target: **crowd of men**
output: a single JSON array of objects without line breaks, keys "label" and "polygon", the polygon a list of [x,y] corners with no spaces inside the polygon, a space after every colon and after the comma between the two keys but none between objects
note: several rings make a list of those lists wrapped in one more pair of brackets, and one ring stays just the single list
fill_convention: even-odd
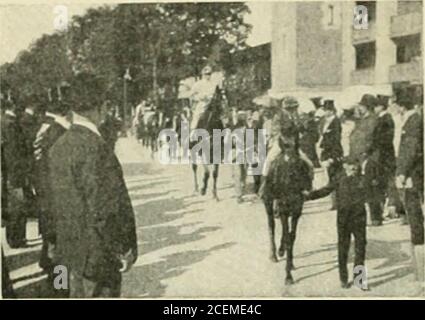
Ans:
[{"label": "crowd of men", "polygon": [[[423,126],[423,97],[413,88],[400,94],[397,98],[383,95],[364,94],[358,103],[344,108],[342,115],[338,117],[334,100],[323,100],[319,97],[311,99],[317,109],[306,114],[298,112],[299,104],[295,97],[286,97],[260,110],[258,127],[267,128],[270,133],[268,144],[268,153],[263,174],[263,185],[258,191],[263,199],[267,198],[271,189],[263,186],[271,174],[268,167],[280,159],[279,154],[285,154],[283,145],[292,138],[294,144],[299,151],[299,155],[311,168],[321,166],[325,168],[329,179],[328,186],[321,190],[305,190],[304,200],[315,199],[326,194],[332,194],[332,209],[338,210],[338,247],[342,287],[347,287],[347,275],[346,266],[351,233],[356,238],[356,264],[364,265],[366,245],[366,211],[370,214],[371,226],[383,226],[385,207],[388,219],[401,217],[404,224],[409,224],[411,237],[413,261],[417,279],[424,283],[424,218],[422,209],[424,189]],[[252,121],[251,111],[244,119]],[[244,121],[240,126],[249,127],[250,123]],[[348,177],[359,177],[358,183]],[[241,181],[246,178],[241,169]],[[236,183],[238,195],[240,197],[240,189]],[[273,165],[284,168],[284,164]],[[285,188],[283,182],[279,188]],[[399,118],[394,121],[393,117]]]},{"label": "crowd of men", "polygon": [[[99,78],[84,72],[75,76],[70,83],[64,83],[49,89],[48,94],[42,93],[23,98],[16,95],[2,95],[1,107],[2,191],[2,222],[5,226],[7,242],[12,249],[26,247],[26,220],[31,215],[39,218],[39,229],[43,242],[39,263],[48,276],[48,295],[54,297],[116,297],[120,296],[121,273],[127,271],[137,259],[137,244],[134,213],[124,180],[121,166],[114,152],[114,145],[118,136],[119,124],[109,104],[102,108]],[[57,289],[54,285],[54,267],[60,265],[66,268],[68,285]],[[13,292],[8,275],[7,265],[3,259],[3,296],[12,298]]]},{"label": "crowd of men", "polygon": [[[116,297],[120,295],[121,273],[127,271],[137,260],[137,240],[134,214],[119,161],[113,152],[122,124],[110,102],[103,103],[99,98],[99,79],[88,73],[80,73],[69,82],[51,88],[45,93],[35,94],[25,98],[2,95],[1,109],[2,221],[6,228],[6,239],[11,248],[26,247],[26,219],[31,216],[39,218],[39,229],[43,242],[39,264],[47,274],[52,296],[71,297],[92,297],[103,296]],[[362,182],[361,197],[351,196],[346,202],[355,207],[361,202],[354,200],[362,198],[367,205],[372,226],[382,226],[385,207],[389,217],[402,216],[409,225],[415,265],[419,278],[423,280],[424,240],[423,191],[423,125],[422,96],[408,90],[395,99],[390,96],[365,94],[357,104],[348,108],[339,117],[334,101],[318,97],[311,99],[316,109],[308,112],[299,112],[299,102],[293,97],[273,100],[270,105],[261,107],[254,105],[233,107],[226,126],[232,128],[266,129],[268,134],[268,153],[262,176],[254,176],[254,192],[264,198],[264,184],[269,173],[271,163],[281,152],[290,139],[313,174],[314,168],[325,167],[328,176],[333,209],[341,209],[339,182],[344,171],[348,177],[357,163]],[[194,112],[181,110],[171,117],[159,111],[150,99],[137,106],[133,122],[138,140],[156,152],[160,127],[174,127],[177,132],[181,120],[192,121],[202,113],[206,103],[199,104]],[[238,203],[242,202],[250,165],[240,164],[233,169]],[[64,265],[69,272],[69,290],[58,290],[53,287],[54,269],[58,265]],[[347,241],[351,233],[364,234],[358,230],[344,231],[340,235],[344,240],[339,245],[341,263],[346,265]],[[3,296],[14,296],[7,270],[7,264],[3,263]],[[203,68],[205,80],[198,87],[198,95],[204,91],[213,92],[208,85],[211,68]],[[396,110],[401,117],[400,138],[396,133],[397,125],[388,109]],[[306,200],[320,197],[324,192],[305,190],[304,196]],[[364,256],[366,237],[359,246],[359,256]]]}]

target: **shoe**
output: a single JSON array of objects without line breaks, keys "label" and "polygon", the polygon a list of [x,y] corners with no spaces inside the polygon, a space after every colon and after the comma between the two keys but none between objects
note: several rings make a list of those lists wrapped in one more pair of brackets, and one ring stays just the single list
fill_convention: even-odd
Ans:
[{"label": "shoe", "polygon": [[346,289],[350,288],[350,286],[348,282],[341,282],[341,288]]}]

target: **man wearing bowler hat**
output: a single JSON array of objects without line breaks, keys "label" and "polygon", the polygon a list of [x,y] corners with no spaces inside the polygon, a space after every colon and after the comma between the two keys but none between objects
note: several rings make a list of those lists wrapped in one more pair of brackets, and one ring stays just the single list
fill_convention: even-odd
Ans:
[{"label": "man wearing bowler hat", "polygon": [[377,100],[374,95],[369,94],[365,94],[357,106],[358,116],[356,120],[355,127],[350,136],[350,156],[355,158],[360,159],[363,153],[369,153],[371,149],[373,139],[372,139],[374,130],[375,130],[377,120],[374,113],[374,109],[377,104]]}]

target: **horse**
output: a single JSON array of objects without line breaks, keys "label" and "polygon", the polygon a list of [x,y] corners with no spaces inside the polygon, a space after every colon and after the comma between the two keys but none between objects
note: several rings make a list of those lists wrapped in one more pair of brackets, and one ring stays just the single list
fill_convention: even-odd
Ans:
[{"label": "horse", "polygon": [[[211,100],[202,114],[199,119],[195,129],[204,129],[209,133],[210,147],[210,155],[213,155],[213,130],[218,129],[222,130],[225,128],[223,120],[223,116],[226,109],[227,101],[224,90],[220,89],[217,85],[215,92]],[[203,166],[204,169],[203,184],[199,194],[205,195],[207,191],[209,178],[210,178],[210,168],[211,164],[204,163]],[[213,188],[212,192],[214,200],[219,201],[217,193],[217,182],[219,171],[219,164],[212,164]],[[199,192],[199,187],[197,175],[197,171],[198,165],[196,161],[192,161],[192,169],[194,180],[194,192],[195,194]],[[198,141],[191,141],[189,144],[192,156],[197,156],[192,154],[192,148]],[[223,139],[220,143],[223,151]]]},{"label": "horse", "polygon": [[293,136],[281,136],[278,143],[281,150],[280,154],[270,161],[270,168],[266,176],[263,177],[263,183],[261,187],[260,194],[266,210],[268,225],[270,248],[270,260],[273,262],[278,262],[278,258],[276,255],[275,232],[275,218],[280,219],[282,227],[282,235],[278,252],[279,257],[284,257],[285,253],[287,254],[286,263],[286,275],[285,284],[290,285],[295,283],[291,272],[295,269],[293,262],[293,250],[299,218],[301,217],[304,201],[303,192],[311,189],[312,180],[310,166],[299,154],[297,139]]}]

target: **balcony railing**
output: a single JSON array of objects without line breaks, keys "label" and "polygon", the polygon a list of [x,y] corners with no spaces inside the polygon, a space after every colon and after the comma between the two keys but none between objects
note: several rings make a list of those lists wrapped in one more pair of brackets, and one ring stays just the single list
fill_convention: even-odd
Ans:
[{"label": "balcony railing", "polygon": [[367,29],[363,29],[359,30],[353,29],[352,32],[352,41],[353,45],[363,43],[370,42],[375,40],[375,29],[376,29],[374,20],[373,22],[369,22],[368,27]]},{"label": "balcony railing", "polygon": [[390,82],[394,83],[395,82],[405,82],[422,83],[423,81],[422,62],[422,58],[415,58],[411,62],[405,63],[397,64],[390,67],[389,78]]},{"label": "balcony railing", "polygon": [[373,68],[369,68],[367,69],[363,69],[355,70],[351,72],[351,84],[354,85],[364,85],[373,84],[375,80],[375,73]]},{"label": "balcony railing", "polygon": [[422,32],[422,12],[416,12],[414,13],[410,13],[402,15],[399,15],[391,17],[391,37],[397,37],[415,34]]}]

